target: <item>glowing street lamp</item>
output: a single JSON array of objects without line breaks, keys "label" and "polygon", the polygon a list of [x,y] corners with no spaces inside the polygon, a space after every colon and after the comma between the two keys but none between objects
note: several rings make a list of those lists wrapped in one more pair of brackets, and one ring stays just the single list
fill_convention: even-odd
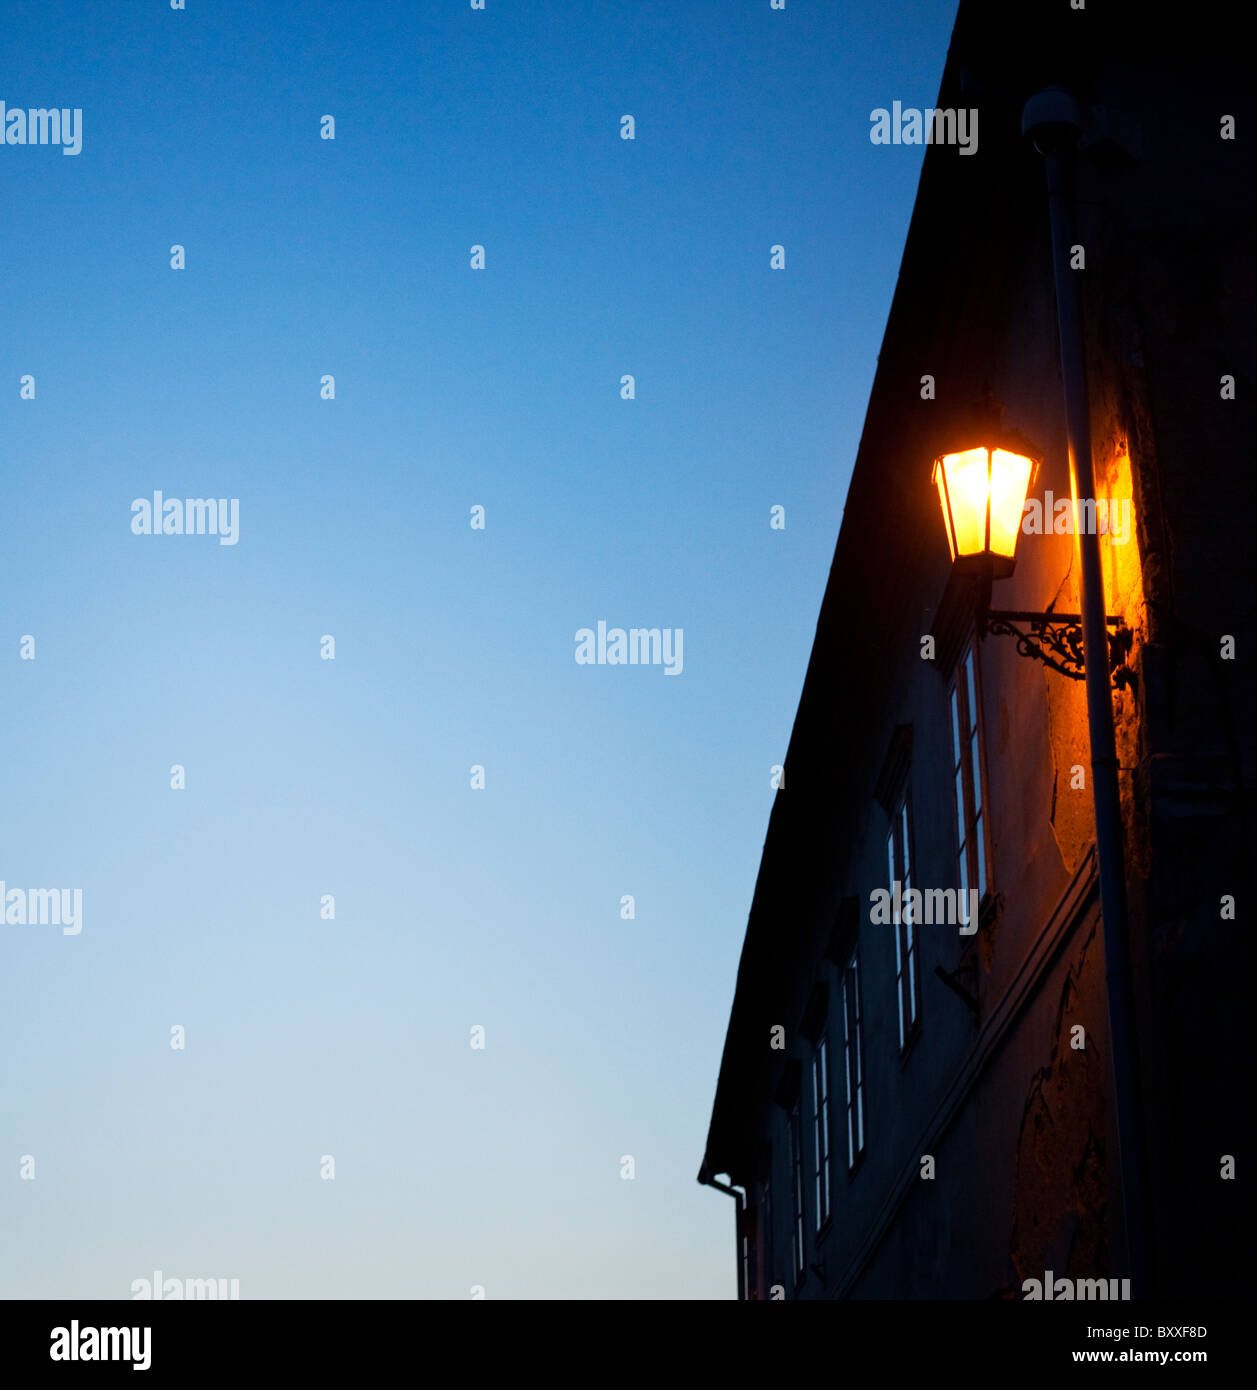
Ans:
[{"label": "glowing street lamp", "polygon": [[[977,621],[980,635],[1001,634],[1016,636],[1019,654],[1034,658],[1071,679],[1085,680],[1082,618],[1078,614],[997,610],[990,609],[990,582],[1013,575],[1026,497],[1037,475],[1040,461],[1025,438],[992,425],[979,428],[976,442],[971,434],[966,447],[940,455],[934,460],[932,479],[937,489],[954,572],[979,582]],[[1128,683],[1132,674],[1123,663],[1133,637],[1119,616],[1105,619],[1109,642],[1109,667],[1119,689]],[[994,411],[988,407],[985,413],[994,420]]]},{"label": "glowing street lamp", "polygon": [[933,479],[938,490],[952,559],[958,569],[996,579],[1011,575],[1015,565],[1015,552],[1027,493],[1037,474],[1039,461],[1021,452],[989,443],[940,456],[934,462]]}]

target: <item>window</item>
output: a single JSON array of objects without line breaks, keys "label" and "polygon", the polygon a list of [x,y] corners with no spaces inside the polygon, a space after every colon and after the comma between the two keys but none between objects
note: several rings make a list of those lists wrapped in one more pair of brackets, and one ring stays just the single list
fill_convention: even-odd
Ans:
[{"label": "window", "polygon": [[864,1150],[863,1055],[858,954],[853,954],[843,974],[843,1023],[844,1067],[846,1082],[846,1108],[849,1168],[853,1169]]},{"label": "window", "polygon": [[827,1035],[822,1035],[816,1047],[812,1061],[813,1101],[813,1126],[815,1173],[816,1221],[819,1230],[829,1219],[831,1211],[830,1171],[829,1067]]},{"label": "window", "polygon": [[802,1196],[803,1184],[802,1127],[800,1107],[797,1101],[790,1114],[790,1146],[792,1213],[792,1246],[794,1278],[797,1283],[803,1276],[805,1263],[803,1200]]},{"label": "window", "polygon": [[918,1020],[919,986],[917,942],[909,892],[913,885],[914,866],[911,845],[910,799],[907,792],[893,817],[887,844],[889,886],[893,904],[899,1043],[901,1053],[913,1035]]},{"label": "window", "polygon": [[978,695],[978,681],[974,648],[970,645],[957,672],[951,691],[951,717],[953,740],[953,765],[957,836],[957,851],[961,915],[967,914],[970,889],[976,890],[978,904],[986,897],[988,882],[988,871],[982,773],[982,755]]},{"label": "window", "polygon": [[772,1189],[771,1181],[766,1179],[762,1185],[761,1213],[759,1247],[759,1266],[761,1271],[759,1296],[764,1297],[769,1292],[774,1279],[774,1253]]}]

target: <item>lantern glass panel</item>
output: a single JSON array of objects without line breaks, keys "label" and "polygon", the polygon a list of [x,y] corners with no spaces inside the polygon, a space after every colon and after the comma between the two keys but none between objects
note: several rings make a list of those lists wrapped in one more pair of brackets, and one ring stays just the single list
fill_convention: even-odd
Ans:
[{"label": "lantern glass panel", "polygon": [[1013,559],[1023,516],[1024,505],[1033,467],[1032,461],[1026,457],[997,448],[992,454],[990,494],[990,548],[993,553]]},{"label": "lantern glass panel", "polygon": [[953,558],[981,554],[986,550],[986,517],[988,497],[988,451],[983,447],[943,456],[942,467],[946,489],[945,505],[948,511],[953,541]]}]

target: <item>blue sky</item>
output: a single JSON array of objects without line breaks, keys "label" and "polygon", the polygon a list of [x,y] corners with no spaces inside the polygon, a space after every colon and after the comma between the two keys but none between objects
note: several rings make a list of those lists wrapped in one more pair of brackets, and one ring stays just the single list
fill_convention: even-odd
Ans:
[{"label": "blue sky", "polygon": [[[81,887],[83,931],[2,923],[0,1295],[126,1297],[136,1277],[238,1277],[242,1297],[354,1297],[694,1298],[733,1296],[732,1203],[695,1183],[762,840],[801,685],[920,170],[921,148],[871,145],[872,108],[934,103],[955,5],[815,3],[542,3],[257,6],[190,2],[187,12],[111,3],[18,5],[7,18],[0,97],[10,107],[82,107],[83,152],[0,145],[4,338],[0,624],[0,876],[10,888]],[[575,633],[598,623],[684,630],[684,668],[576,665]],[[240,540],[131,534],[132,499],[238,497]]]}]

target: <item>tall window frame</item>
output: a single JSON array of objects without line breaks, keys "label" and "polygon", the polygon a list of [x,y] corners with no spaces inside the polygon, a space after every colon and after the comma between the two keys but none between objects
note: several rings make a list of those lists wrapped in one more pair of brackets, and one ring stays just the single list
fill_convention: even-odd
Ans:
[{"label": "tall window frame", "polygon": [[828,1033],[824,1032],[819,1038],[812,1056],[812,1128],[815,1180],[816,1223],[818,1231],[824,1228],[831,1218],[832,1209],[830,1100],[830,1073],[828,1047]]},{"label": "tall window frame", "polygon": [[773,1227],[773,1210],[771,1168],[769,1163],[769,1176],[762,1181],[760,1209],[761,1214],[759,1251],[762,1274],[760,1293],[760,1297],[769,1296],[775,1273],[775,1243]]},{"label": "tall window frame", "polygon": [[805,1272],[805,1237],[803,1195],[803,1145],[801,1103],[796,1099],[789,1116],[792,1217],[791,1226],[792,1270],[795,1283],[800,1282]]},{"label": "tall window frame", "polygon": [[952,770],[956,856],[961,916],[968,913],[970,889],[977,888],[979,909],[989,896],[991,875],[985,769],[985,741],[982,716],[981,676],[975,640],[970,636],[957,665],[949,689],[949,721],[952,739]]},{"label": "tall window frame", "polygon": [[[918,1030],[920,1009],[920,984],[917,924],[911,911],[909,893],[914,884],[915,865],[910,788],[905,788],[892,817],[887,840],[888,889],[892,894],[899,1047],[901,1055],[907,1050]],[[900,890],[899,894],[894,893],[897,882]]]},{"label": "tall window frame", "polygon": [[863,1042],[860,977],[858,951],[853,951],[843,972],[842,989],[844,1070],[846,1086],[846,1116],[848,1147],[848,1169],[853,1172],[865,1152]]}]

